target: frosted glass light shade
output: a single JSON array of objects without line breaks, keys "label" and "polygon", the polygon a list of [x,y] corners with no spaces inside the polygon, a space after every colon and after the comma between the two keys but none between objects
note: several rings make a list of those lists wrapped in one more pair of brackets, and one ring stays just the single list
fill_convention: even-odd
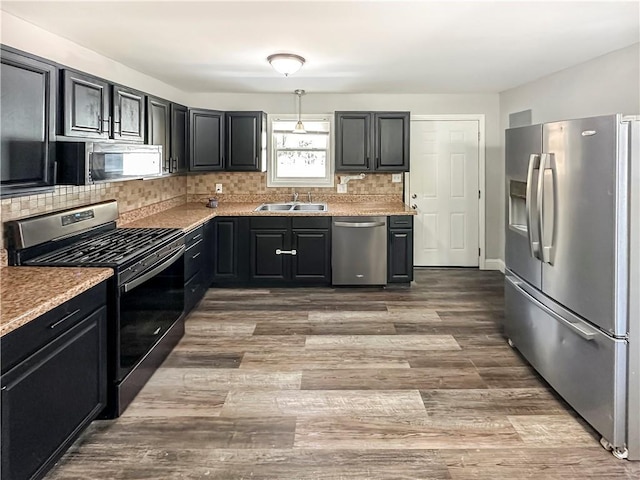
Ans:
[{"label": "frosted glass light shade", "polygon": [[293,74],[299,70],[306,61],[303,57],[293,54],[282,53],[284,54],[276,54],[270,55],[267,59],[274,69],[278,72],[286,76]]}]

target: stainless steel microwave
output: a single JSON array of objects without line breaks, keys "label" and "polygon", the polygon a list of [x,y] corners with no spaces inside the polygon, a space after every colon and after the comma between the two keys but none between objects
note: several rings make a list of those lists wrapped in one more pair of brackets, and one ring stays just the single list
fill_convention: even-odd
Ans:
[{"label": "stainless steel microwave", "polygon": [[87,185],[104,182],[110,182],[158,177],[162,175],[162,145],[149,145],[114,143],[84,142],[57,142],[57,175],[57,183],[67,185]]}]

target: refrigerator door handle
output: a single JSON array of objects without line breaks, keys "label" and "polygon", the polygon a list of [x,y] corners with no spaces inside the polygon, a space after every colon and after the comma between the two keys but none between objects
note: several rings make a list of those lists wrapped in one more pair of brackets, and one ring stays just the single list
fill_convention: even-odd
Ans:
[{"label": "refrigerator door handle", "polygon": [[588,341],[594,340],[596,332],[591,331],[576,323],[573,323],[559,315],[530,294],[521,286],[523,282],[516,280],[512,275],[506,275],[505,280],[507,281],[531,302],[539,308],[559,322],[566,326],[582,338]]},{"label": "refrigerator door handle", "polygon": [[534,241],[534,233],[533,229],[534,221],[534,212],[532,207],[533,203],[533,184],[534,170],[539,169],[540,167],[540,154],[531,154],[529,160],[527,175],[526,192],[525,202],[527,234],[529,242],[531,256],[540,260],[542,259],[540,255],[540,245],[539,241]]},{"label": "refrigerator door handle", "polygon": [[[548,154],[542,153],[540,157],[540,164],[538,178],[537,193],[538,227],[540,247],[540,254],[539,258],[545,263],[553,266],[554,260],[554,255],[553,238],[555,234],[555,160],[553,154]],[[551,181],[549,186],[545,186],[545,179],[548,172]],[[547,232],[545,221],[545,216],[552,228]],[[550,234],[550,241],[548,244],[545,239],[545,232]],[[545,212],[545,202],[547,206],[547,210]]]}]

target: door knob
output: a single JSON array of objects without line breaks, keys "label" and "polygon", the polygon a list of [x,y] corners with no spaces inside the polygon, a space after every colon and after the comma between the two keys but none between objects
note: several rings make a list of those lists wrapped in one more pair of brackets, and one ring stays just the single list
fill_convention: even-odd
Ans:
[{"label": "door knob", "polygon": [[415,193],[411,195],[412,200],[413,199],[416,199],[417,197],[417,193],[416,195]]},{"label": "door knob", "polygon": [[416,204],[412,204],[411,207],[413,209],[417,209],[417,205]]}]

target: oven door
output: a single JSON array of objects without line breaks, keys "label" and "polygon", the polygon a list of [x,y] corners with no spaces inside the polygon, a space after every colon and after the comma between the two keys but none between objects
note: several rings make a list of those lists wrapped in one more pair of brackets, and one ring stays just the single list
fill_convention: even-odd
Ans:
[{"label": "oven door", "polygon": [[119,327],[117,344],[118,358],[117,381],[121,381],[145,356],[183,314],[184,308],[184,246],[170,257],[152,266],[136,278],[120,286],[118,290],[118,323]]}]

